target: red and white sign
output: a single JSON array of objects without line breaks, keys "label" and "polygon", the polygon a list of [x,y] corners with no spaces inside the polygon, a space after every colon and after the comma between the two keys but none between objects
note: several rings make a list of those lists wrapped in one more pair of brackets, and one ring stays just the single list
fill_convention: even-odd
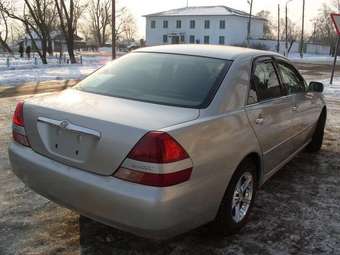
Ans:
[{"label": "red and white sign", "polygon": [[337,35],[340,36],[340,14],[333,13],[332,15],[331,13],[331,17],[333,22],[336,29]]}]

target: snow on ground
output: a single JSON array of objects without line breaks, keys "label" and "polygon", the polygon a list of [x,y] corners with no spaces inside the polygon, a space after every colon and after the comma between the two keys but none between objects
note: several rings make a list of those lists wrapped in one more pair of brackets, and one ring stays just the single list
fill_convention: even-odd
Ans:
[{"label": "snow on ground", "polygon": [[20,85],[29,82],[38,82],[52,80],[69,80],[73,79],[77,80],[82,79],[100,67],[102,66],[96,63],[95,65],[81,66],[83,65],[61,66],[45,68],[40,68],[19,70],[15,70],[1,71],[0,78],[0,85],[13,86]]},{"label": "snow on ground", "polygon": [[[229,236],[217,236],[203,228],[194,230],[172,239],[160,242],[140,238],[88,219],[45,199],[28,188],[14,175],[9,164],[7,150],[9,144],[11,140],[11,117],[17,102],[32,96],[5,98],[0,99],[0,254],[6,255],[15,254],[52,254],[67,255],[71,254],[94,255],[108,254],[171,255],[179,254],[194,255],[235,255],[254,254],[275,255],[294,254],[305,255],[314,254],[331,255],[340,254],[340,206],[339,202],[340,170],[340,101],[328,101],[328,117],[323,148],[320,153],[312,154],[302,152],[267,182],[257,194],[254,209],[250,216],[250,221],[240,233]],[[86,200],[86,196],[79,199]]]},{"label": "snow on ground", "polygon": [[29,82],[38,82],[50,80],[59,80],[82,79],[105,64],[110,61],[110,57],[100,56],[83,56],[83,64],[74,64],[72,65],[64,63],[59,65],[56,61],[49,60],[49,64],[45,65],[39,64],[38,65],[34,64],[34,60],[20,59],[13,60],[13,63],[15,63],[8,68],[6,65],[2,65],[1,58],[0,59],[0,85],[10,86],[14,86]]},{"label": "snow on ground", "polygon": [[340,77],[335,77],[331,86],[330,81],[330,79],[322,80],[320,80],[324,85],[325,86],[324,93],[325,96],[337,97],[340,98]]},{"label": "snow on ground", "polygon": [[[293,54],[289,54],[288,58],[294,62],[304,63],[317,64],[333,64],[334,58],[334,57],[328,55],[314,54],[304,54],[304,56],[305,57],[301,58],[299,53],[291,53]],[[340,59],[338,56],[337,64],[340,64]]]},{"label": "snow on ground", "polygon": [[110,47],[100,47],[99,50],[101,52],[106,52],[111,53],[112,52],[112,48]]}]

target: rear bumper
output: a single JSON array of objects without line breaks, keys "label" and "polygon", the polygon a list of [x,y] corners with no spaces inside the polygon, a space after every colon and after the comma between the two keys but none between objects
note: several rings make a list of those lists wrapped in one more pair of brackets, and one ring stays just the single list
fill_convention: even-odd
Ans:
[{"label": "rear bumper", "polygon": [[36,153],[32,150],[13,142],[9,148],[9,156],[13,171],[25,184],[38,193],[61,205],[74,210],[81,214],[100,222],[140,236],[157,239],[165,239],[192,229],[207,222],[206,217],[199,216],[202,212],[192,210],[190,202],[197,200],[192,188],[186,187],[186,183],[167,188],[155,188],[126,182],[110,176],[101,176],[67,166]]}]

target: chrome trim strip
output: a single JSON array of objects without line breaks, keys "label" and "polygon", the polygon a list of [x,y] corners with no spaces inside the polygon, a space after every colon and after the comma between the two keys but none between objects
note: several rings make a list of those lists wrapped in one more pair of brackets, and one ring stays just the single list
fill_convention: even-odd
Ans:
[{"label": "chrome trim strip", "polygon": [[190,158],[182,160],[177,162],[165,164],[151,163],[133,160],[128,158],[126,158],[123,163],[121,167],[133,170],[151,173],[162,174],[167,173],[171,173],[187,169],[192,167],[193,166],[192,162]]},{"label": "chrome trim strip", "polygon": [[265,156],[269,153],[286,143],[292,140],[296,137],[305,132],[309,129],[313,128],[314,124],[312,125],[311,125],[298,132],[298,133],[291,136],[284,140],[280,143],[276,145],[268,150],[264,152],[263,153],[264,157]]},{"label": "chrome trim strip", "polygon": [[65,121],[63,121],[55,120],[43,117],[38,117],[37,121],[58,127],[62,129],[68,130],[73,132],[85,134],[93,136],[99,139],[101,138],[101,133],[95,130],[90,129],[69,123],[67,126],[63,127],[62,123]]},{"label": "chrome trim strip", "polygon": [[261,184],[262,185],[271,177],[278,171],[283,167],[290,161],[300,152],[313,140],[311,139],[310,139],[297,150],[289,156],[288,157],[288,158],[284,160],[275,167],[270,171],[268,173],[264,175],[263,180]]},{"label": "chrome trim strip", "polygon": [[257,108],[258,106],[269,105],[270,107],[270,104],[277,104],[281,103],[277,101],[287,100],[294,96],[294,94],[288,94],[290,95],[285,95],[280,97],[268,99],[255,103],[251,104],[247,104],[244,108],[246,109],[253,108]]}]

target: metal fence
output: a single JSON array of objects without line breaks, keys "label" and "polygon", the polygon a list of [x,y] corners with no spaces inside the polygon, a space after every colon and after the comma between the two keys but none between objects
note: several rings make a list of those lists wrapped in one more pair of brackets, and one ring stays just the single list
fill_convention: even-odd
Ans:
[{"label": "metal fence", "polygon": [[[38,54],[34,53],[33,53],[29,59],[25,54],[25,56],[21,58],[20,55],[12,55],[0,54],[0,67],[6,67],[8,68],[22,66],[38,66],[43,64]],[[47,57],[47,61],[49,65],[61,65],[70,64],[70,59],[68,55],[69,54],[55,54],[57,55]],[[83,64],[83,56],[81,55],[76,55],[76,60],[78,64]],[[87,59],[88,60],[87,62],[91,60]]]}]

